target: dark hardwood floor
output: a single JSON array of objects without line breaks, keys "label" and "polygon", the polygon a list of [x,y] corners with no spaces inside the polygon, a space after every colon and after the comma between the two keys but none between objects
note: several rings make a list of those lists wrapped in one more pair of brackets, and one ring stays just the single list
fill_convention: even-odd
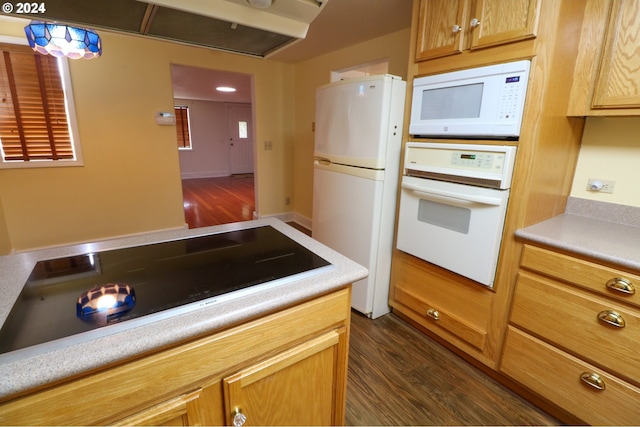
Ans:
[{"label": "dark hardwood floor", "polygon": [[255,207],[254,178],[252,173],[225,177],[188,179],[182,180],[185,220],[190,228],[195,228],[241,221],[252,220]]},{"label": "dark hardwood floor", "polygon": [[347,395],[346,425],[563,425],[560,421],[534,406],[452,352],[392,314],[372,320],[354,311],[352,315]]},{"label": "dark hardwood floor", "polygon": [[[352,315],[348,380],[346,425],[561,425],[559,421],[530,404],[464,360],[392,314],[371,320],[354,311]],[[199,227],[252,219],[254,203],[253,177],[226,177],[183,180],[185,215],[190,228]],[[308,230],[297,227],[308,234]]]}]

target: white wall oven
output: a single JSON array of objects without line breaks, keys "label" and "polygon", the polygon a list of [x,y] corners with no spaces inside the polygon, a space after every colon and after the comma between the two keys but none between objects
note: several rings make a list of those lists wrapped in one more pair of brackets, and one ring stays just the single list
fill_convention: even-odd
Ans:
[{"label": "white wall oven", "polygon": [[516,152],[516,148],[511,146],[418,142],[409,142],[406,147],[404,171],[402,179],[397,242],[397,249],[468,278],[488,287],[493,287]]}]

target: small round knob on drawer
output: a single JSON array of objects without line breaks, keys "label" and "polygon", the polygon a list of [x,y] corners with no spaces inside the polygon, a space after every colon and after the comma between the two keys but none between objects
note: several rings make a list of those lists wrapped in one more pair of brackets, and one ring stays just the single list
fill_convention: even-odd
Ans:
[{"label": "small round knob on drawer", "polygon": [[629,280],[624,278],[617,277],[609,280],[606,284],[607,288],[618,292],[626,294],[631,295],[635,294],[635,288]]},{"label": "small round knob on drawer", "polygon": [[581,381],[597,390],[605,390],[605,384],[603,379],[597,374],[593,372],[583,372],[580,377]]},{"label": "small round knob on drawer", "polygon": [[602,310],[598,315],[598,320],[609,325],[614,326],[618,328],[625,328],[625,322],[622,316],[618,313],[612,310]]},{"label": "small round knob on drawer", "polygon": [[233,423],[234,427],[239,427],[243,426],[247,419],[246,415],[242,413],[242,412],[241,408],[237,407],[233,409]]},{"label": "small round knob on drawer", "polygon": [[471,27],[478,27],[476,26],[480,25],[480,21],[476,18],[473,18],[470,22]]},{"label": "small round knob on drawer", "polygon": [[462,29],[462,27],[461,26],[456,24],[456,25],[453,26],[452,31],[453,33],[457,33],[461,31]]},{"label": "small round knob on drawer", "polygon": [[426,315],[430,317],[435,320],[439,320],[439,312],[436,310],[432,308],[427,310]]}]

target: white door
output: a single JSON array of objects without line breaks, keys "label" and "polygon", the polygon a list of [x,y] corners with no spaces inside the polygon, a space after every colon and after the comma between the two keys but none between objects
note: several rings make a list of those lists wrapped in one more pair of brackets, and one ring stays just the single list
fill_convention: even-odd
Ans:
[{"label": "white door", "polygon": [[[384,171],[375,171],[338,165],[325,165],[315,164],[314,169],[313,212],[313,238],[369,269],[369,277],[353,283],[352,296],[352,307],[365,314],[372,314],[376,287],[377,258],[382,207],[383,181]],[[388,281],[385,286],[388,290]]]},{"label": "white door", "polygon": [[230,168],[231,174],[254,173],[254,158],[253,154],[254,150],[252,126],[252,120],[251,105],[239,105],[227,105],[227,117],[230,151]]}]

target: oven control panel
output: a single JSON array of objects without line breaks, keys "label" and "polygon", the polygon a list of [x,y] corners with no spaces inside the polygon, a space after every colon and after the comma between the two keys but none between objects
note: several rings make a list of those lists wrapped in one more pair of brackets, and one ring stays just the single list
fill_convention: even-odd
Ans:
[{"label": "oven control panel", "polygon": [[405,154],[405,175],[409,175],[426,177],[431,176],[441,180],[447,180],[447,176],[463,177],[492,180],[498,183],[498,188],[508,188],[511,178],[515,157],[516,147],[509,146],[470,144],[444,143],[429,143],[409,142],[406,147]]},{"label": "oven control panel", "polygon": [[450,166],[486,170],[493,170],[497,171],[502,169],[504,165],[504,154],[500,153],[465,152],[459,151],[454,151],[451,155]]}]

